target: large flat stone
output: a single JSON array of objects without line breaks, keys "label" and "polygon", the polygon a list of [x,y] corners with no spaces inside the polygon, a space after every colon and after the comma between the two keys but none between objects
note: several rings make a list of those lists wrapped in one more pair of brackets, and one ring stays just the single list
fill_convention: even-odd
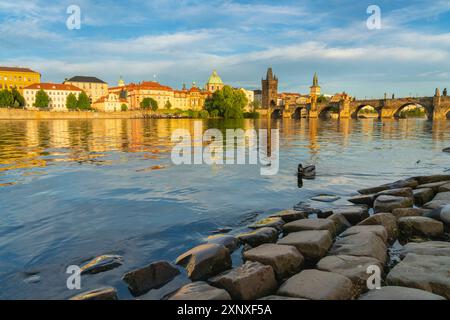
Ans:
[{"label": "large flat stone", "polygon": [[280,217],[269,217],[267,218],[266,218],[256,222],[248,227],[252,229],[256,229],[266,227],[270,227],[274,228],[278,230],[282,230],[281,229],[285,223],[283,219]]},{"label": "large flat stone", "polygon": [[244,265],[231,270],[209,279],[209,282],[214,286],[225,289],[230,294],[233,299],[240,300],[254,300],[271,294],[275,292],[278,286],[272,266],[264,265],[258,262],[247,261]]},{"label": "large flat stone", "polygon": [[190,283],[177,290],[174,294],[169,297],[169,300],[231,300],[231,298],[227,291],[222,289],[216,288],[210,285],[205,282],[200,281],[196,282]]},{"label": "large flat stone", "polygon": [[433,199],[433,201],[441,201],[446,202],[450,204],[450,192],[440,192],[436,194],[436,195]]},{"label": "large flat stone", "polygon": [[393,214],[389,213],[377,213],[379,214],[375,214],[359,223],[358,225],[379,225],[384,226],[387,232],[389,242],[393,242],[397,239],[398,235],[398,229],[397,220]]},{"label": "large flat stone", "polygon": [[374,258],[378,260],[384,265],[387,259],[387,248],[384,241],[379,236],[372,232],[363,232],[347,236],[343,238],[338,239],[333,246],[330,251],[330,255],[342,255],[361,256],[370,257]]},{"label": "large flat stone", "polygon": [[129,289],[133,295],[138,296],[143,294],[147,292],[152,289],[158,288],[173,280],[176,276],[180,274],[180,271],[168,262],[164,261],[159,261],[152,263],[147,266],[128,272],[123,276],[122,280],[127,283]]},{"label": "large flat stone", "polygon": [[437,209],[446,205],[450,203],[449,201],[445,200],[433,200],[427,203],[421,208],[431,210]]},{"label": "large flat stone", "polygon": [[351,225],[348,221],[342,214],[338,213],[335,213],[331,215],[326,219],[332,220],[335,224],[336,235],[337,234],[339,234],[346,230],[347,228],[351,227]]},{"label": "large flat stone", "polygon": [[380,186],[374,187],[359,190],[357,191],[361,194],[374,194],[387,190],[391,189],[408,188],[412,188],[412,189],[416,188],[419,184],[419,183],[416,179],[412,178],[409,179],[396,181],[396,182],[385,184]]},{"label": "large flat stone", "polygon": [[303,266],[304,258],[300,252],[294,246],[271,244],[264,244],[256,248],[246,251],[243,255],[245,260],[259,262],[265,265],[270,265],[273,269],[278,280],[281,280],[299,272]]},{"label": "large flat stone", "polygon": [[81,274],[95,274],[113,269],[118,267],[122,265],[123,261],[123,257],[118,255],[101,255],[87,262],[80,266]]},{"label": "large flat stone", "polygon": [[430,201],[434,198],[435,194],[435,192],[430,188],[424,188],[420,189],[416,189],[413,191],[414,195],[414,204],[418,206],[421,206]]},{"label": "large flat stone", "polygon": [[439,187],[438,191],[436,192],[450,192],[450,182],[448,182]]},{"label": "large flat stone", "polygon": [[397,219],[404,217],[413,216],[421,216],[426,213],[429,212],[430,212],[430,210],[419,208],[400,208],[392,210],[392,213],[396,218]]},{"label": "large flat stone", "polygon": [[372,290],[361,296],[359,300],[414,300],[445,300],[445,298],[441,296],[426,291],[413,288],[404,287],[396,286],[386,286],[379,289]]},{"label": "large flat stone", "polygon": [[439,191],[439,188],[444,185],[450,182],[446,181],[439,181],[441,182],[437,182],[424,184],[417,186],[416,190],[417,189],[430,188],[436,193],[440,192]]},{"label": "large flat stone", "polygon": [[358,225],[350,228],[343,232],[340,236],[341,237],[346,237],[357,234],[370,232],[373,233],[379,237],[383,242],[387,244],[388,242],[388,234],[385,227],[381,225]]},{"label": "large flat stone", "polygon": [[435,220],[431,218],[423,217],[403,217],[398,220],[399,232],[399,240],[402,244],[412,240],[421,241],[428,240],[437,239],[443,236],[444,230],[444,226],[442,222]]},{"label": "large flat stone", "polygon": [[410,253],[398,264],[391,270],[387,277],[387,281],[388,285],[409,287],[424,290],[445,297],[446,299],[450,299],[450,278],[449,274],[450,268],[450,257],[444,256],[418,255]]},{"label": "large flat stone", "polygon": [[235,237],[231,235],[217,234],[218,235],[213,235],[209,236],[206,238],[206,242],[210,243],[214,243],[226,247],[230,252],[230,253],[234,252],[237,248],[239,248],[240,244],[239,240]]},{"label": "large flat stone", "polygon": [[450,242],[436,241],[428,241],[426,242],[416,243],[412,242],[408,243],[403,247],[401,255],[403,257],[410,253],[421,255],[447,256],[450,257]]},{"label": "large flat stone", "polygon": [[390,213],[395,209],[400,208],[404,208],[413,207],[413,199],[411,198],[386,195],[382,195],[378,197],[377,197],[374,204],[374,212],[377,213],[387,212]]},{"label": "large flat stone", "polygon": [[278,237],[278,232],[275,228],[271,228],[265,227],[266,228],[261,228],[257,229],[254,231],[246,233],[238,234],[237,238],[244,243],[247,244],[252,247],[256,247],[262,244],[267,243],[273,243],[277,241]]},{"label": "large flat stone", "polygon": [[221,245],[211,243],[209,244],[204,244],[196,247],[183,254],[176,259],[176,264],[181,265],[186,268],[188,277],[193,281],[204,280],[225,270],[230,269],[232,264],[229,250]]},{"label": "large flat stone", "polygon": [[283,284],[282,284],[277,293],[278,295],[317,300],[348,300],[353,298],[354,292],[352,280],[342,275],[335,273],[316,270],[305,270],[300,273],[290,278]]},{"label": "large flat stone", "polygon": [[369,207],[373,207],[374,200],[375,198],[373,194],[364,194],[360,195],[354,196],[348,199],[348,201],[354,204],[359,205],[365,205]]},{"label": "large flat stone", "polygon": [[367,273],[368,267],[371,266],[378,266],[382,272],[385,266],[378,260],[370,257],[360,257],[344,255],[334,255],[325,257],[318,262],[317,267],[319,270],[337,273],[347,277],[353,282],[355,290],[355,295],[357,295],[361,292],[367,291],[367,280],[371,275],[371,273]]},{"label": "large flat stone", "polygon": [[70,300],[118,300],[117,291],[115,288],[111,287],[103,287],[105,288],[101,288],[84,292],[72,297]]},{"label": "large flat stone", "polygon": [[377,193],[375,196],[375,198],[376,198],[382,195],[396,196],[400,197],[413,198],[413,189],[409,187],[405,188],[402,188],[385,190]]},{"label": "large flat stone", "polygon": [[418,181],[419,185],[421,185],[431,183],[446,181],[450,181],[450,175],[433,175],[429,176],[422,176],[414,177],[413,179],[417,181]]},{"label": "large flat stone", "polygon": [[296,247],[303,256],[308,263],[315,262],[324,256],[325,256],[328,250],[331,246],[333,242],[332,236],[330,232],[325,230],[319,230],[315,231],[303,231],[292,233],[283,238],[278,241],[278,244],[283,245],[288,245]]},{"label": "large flat stone", "polygon": [[299,220],[285,224],[283,227],[283,232],[287,233],[310,230],[328,230],[331,234],[335,234],[335,221],[328,219],[303,219]]},{"label": "large flat stone", "polygon": [[369,217],[368,208],[369,207],[363,206],[358,206],[354,205],[356,206],[345,206],[339,207],[332,209],[332,213],[335,214],[342,214],[350,224],[354,225],[365,219]]},{"label": "large flat stone", "polygon": [[285,223],[287,223],[298,220],[307,218],[308,216],[307,212],[290,209],[288,210],[284,210],[280,212],[278,212],[270,216],[271,217],[277,217],[282,218]]}]

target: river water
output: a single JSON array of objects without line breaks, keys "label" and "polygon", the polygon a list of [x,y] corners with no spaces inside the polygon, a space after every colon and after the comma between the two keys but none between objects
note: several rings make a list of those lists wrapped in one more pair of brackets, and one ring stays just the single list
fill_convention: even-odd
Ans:
[{"label": "river water", "polygon": [[[0,299],[52,299],[67,298],[79,292],[67,290],[65,267],[102,254],[118,254],[124,256],[124,265],[108,272],[82,277],[82,289],[87,290],[106,285],[116,286],[121,298],[132,298],[121,278],[124,272],[160,259],[172,260],[220,228],[230,228],[232,234],[242,231],[251,221],[302,202],[318,205],[308,199],[319,194],[332,194],[343,197],[334,204],[347,204],[345,199],[358,189],[415,175],[441,173],[450,168],[450,155],[442,152],[443,147],[450,147],[450,121],[436,122],[412,119],[379,121],[375,119],[347,120],[275,120],[269,125],[280,132],[280,161],[278,175],[262,176],[258,165],[174,165],[171,160],[171,132],[179,127],[193,131],[194,120],[176,119],[140,120],[116,119],[104,120],[0,121]],[[236,121],[204,120],[202,128],[268,128],[267,120],[246,120]],[[296,171],[298,163],[317,165],[317,179],[304,181],[302,189],[298,187]]]}]

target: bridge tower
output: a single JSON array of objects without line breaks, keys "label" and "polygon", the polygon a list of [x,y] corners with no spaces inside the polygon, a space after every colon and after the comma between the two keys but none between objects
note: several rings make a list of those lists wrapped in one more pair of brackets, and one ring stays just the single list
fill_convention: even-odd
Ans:
[{"label": "bridge tower", "polygon": [[350,109],[351,97],[347,94],[344,92],[342,95],[342,99],[339,103],[339,118],[342,119],[346,118],[350,118],[351,114],[350,113]]},{"label": "bridge tower", "polygon": [[271,67],[269,67],[267,71],[266,78],[261,80],[262,86],[262,108],[267,110],[269,118],[271,114],[271,110],[277,106],[278,94],[278,78],[274,75]]},{"label": "bridge tower", "polygon": [[321,92],[321,88],[318,83],[318,78],[317,73],[315,73],[313,79],[313,83],[311,87],[310,86],[310,91],[311,105],[309,111],[309,118],[318,118],[319,114],[318,113],[317,104],[318,96],[319,98]]}]

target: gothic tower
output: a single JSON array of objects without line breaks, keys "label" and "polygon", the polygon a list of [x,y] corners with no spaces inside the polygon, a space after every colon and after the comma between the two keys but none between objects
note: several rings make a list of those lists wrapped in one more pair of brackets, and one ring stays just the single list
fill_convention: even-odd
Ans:
[{"label": "gothic tower", "polygon": [[267,72],[266,79],[262,79],[262,108],[265,109],[272,108],[277,106],[278,92],[278,79],[274,74],[273,76],[272,68],[268,68]]},{"label": "gothic tower", "polygon": [[320,96],[321,90],[321,88],[318,83],[318,78],[317,73],[315,73],[313,79],[313,84],[310,88],[310,94],[311,98],[316,98],[316,99]]}]

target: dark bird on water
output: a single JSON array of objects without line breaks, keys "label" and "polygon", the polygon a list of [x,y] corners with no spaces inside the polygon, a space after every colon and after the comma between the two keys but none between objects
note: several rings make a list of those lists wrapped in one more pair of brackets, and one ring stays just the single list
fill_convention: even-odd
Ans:
[{"label": "dark bird on water", "polygon": [[304,167],[303,168],[302,164],[299,164],[298,167],[298,172],[297,174],[302,177],[308,179],[314,178],[316,175],[316,167],[313,165],[308,165]]}]

